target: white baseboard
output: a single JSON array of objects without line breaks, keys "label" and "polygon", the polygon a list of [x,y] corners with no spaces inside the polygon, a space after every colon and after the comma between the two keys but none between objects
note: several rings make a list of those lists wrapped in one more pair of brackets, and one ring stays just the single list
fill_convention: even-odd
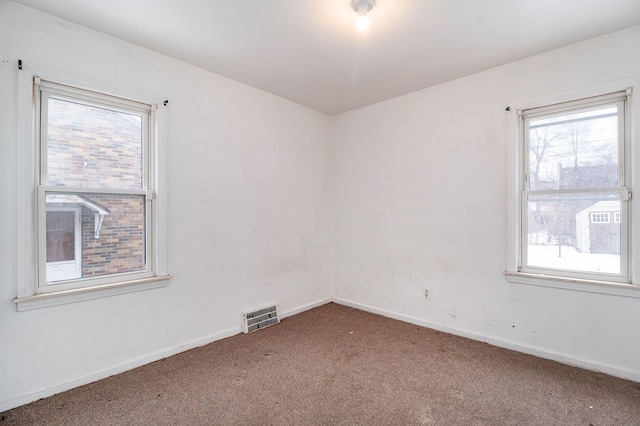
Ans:
[{"label": "white baseboard", "polygon": [[289,310],[285,312],[280,312],[280,318],[284,318],[292,316],[314,308],[324,305],[332,301],[332,297],[328,297],[318,301],[307,304],[300,307]]},{"label": "white baseboard", "polygon": [[241,333],[242,329],[238,327],[211,334],[200,338],[191,340],[172,347],[166,348],[119,364],[115,366],[90,375],[77,378],[41,388],[18,395],[11,399],[0,401],[0,412],[1,412],[47,397],[115,375],[119,374],[164,358],[229,337]]},{"label": "white baseboard", "polygon": [[[326,298],[281,313],[281,318],[286,318],[331,302],[421,326],[487,343],[496,346],[517,351],[589,370],[601,372],[625,379],[640,382],[640,373],[622,369],[611,366],[598,364],[564,354],[552,352],[544,348],[534,347],[502,339],[479,335],[472,332],[453,328],[440,324],[423,320],[413,317],[338,298]],[[139,357],[93,374],[30,391],[0,402],[0,413],[4,411],[87,384],[119,374],[155,361],[241,333],[243,329],[239,326],[192,340]]]},{"label": "white baseboard", "polygon": [[344,299],[333,297],[332,302],[364,311],[424,327],[487,343],[495,346],[520,352],[588,370],[605,373],[613,376],[637,382],[640,382],[640,372],[623,369],[613,366],[596,363],[566,354],[551,351],[546,348],[530,346],[504,339],[481,335],[465,330],[455,328],[386,310],[359,303],[354,302]]},{"label": "white baseboard", "polygon": [[[242,329],[239,323],[238,327],[231,328],[196,339],[191,340],[172,347],[167,348],[130,360],[93,374],[58,383],[53,385],[39,388],[14,396],[10,399],[0,401],[0,413],[34,401],[54,395],[71,389],[113,376],[180,353],[192,349],[238,334],[242,333]],[[331,298],[325,298],[281,313],[281,318],[285,318],[325,304],[331,302]]]}]

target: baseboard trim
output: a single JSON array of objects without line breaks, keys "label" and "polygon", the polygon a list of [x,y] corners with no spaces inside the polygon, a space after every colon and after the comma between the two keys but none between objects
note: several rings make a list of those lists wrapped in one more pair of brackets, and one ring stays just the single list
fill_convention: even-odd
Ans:
[{"label": "baseboard trim", "polygon": [[[0,402],[0,413],[29,403],[44,398],[81,386],[116,375],[171,356],[226,338],[242,333],[242,328],[240,324],[236,327],[231,328],[199,338],[195,339],[139,357],[93,374],[58,383],[51,386],[41,387]],[[331,302],[329,297],[281,313],[282,319]]]},{"label": "baseboard trim", "polygon": [[328,297],[317,301],[303,305],[299,307],[280,313],[280,317],[283,318],[289,317],[306,311],[332,302],[332,297]]},{"label": "baseboard trim", "polygon": [[550,360],[596,372],[600,372],[631,381],[640,382],[640,372],[623,369],[613,366],[596,363],[566,354],[550,351],[545,348],[526,345],[517,342],[504,339],[481,335],[466,330],[454,328],[438,323],[432,322],[363,304],[354,302],[344,299],[333,297],[332,302],[364,311],[424,327],[487,343],[491,345],[520,352]]},{"label": "baseboard trim", "polygon": [[[429,328],[497,346],[593,371],[601,372],[624,379],[640,382],[640,373],[611,366],[594,363],[586,360],[560,353],[551,352],[543,348],[530,346],[507,340],[481,335],[465,330],[455,328],[363,304],[335,297],[329,297],[281,313],[282,318],[289,317],[331,302],[420,326]],[[189,341],[142,356],[90,375],[63,382],[18,395],[11,399],[0,401],[0,413],[37,400],[122,373],[165,358],[241,333],[243,329],[239,326]]]},{"label": "baseboard trim", "polygon": [[81,386],[116,375],[177,354],[198,347],[241,333],[241,326],[232,328],[200,338],[191,340],[172,347],[167,348],[124,362],[112,367],[87,376],[79,377],[75,379],[40,388],[36,390],[19,395],[14,398],[0,402],[0,412],[1,412],[44,398]]}]

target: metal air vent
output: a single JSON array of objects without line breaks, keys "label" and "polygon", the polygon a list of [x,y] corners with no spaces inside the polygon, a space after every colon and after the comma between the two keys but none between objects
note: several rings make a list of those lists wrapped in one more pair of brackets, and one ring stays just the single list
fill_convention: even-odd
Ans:
[{"label": "metal air vent", "polygon": [[243,330],[245,334],[279,323],[279,319],[277,311],[277,305],[273,305],[259,310],[243,314],[244,318]]}]

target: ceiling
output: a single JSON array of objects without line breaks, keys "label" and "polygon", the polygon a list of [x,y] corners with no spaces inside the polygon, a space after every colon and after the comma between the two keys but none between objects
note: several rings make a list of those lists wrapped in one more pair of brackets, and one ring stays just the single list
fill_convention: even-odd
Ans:
[{"label": "ceiling", "polygon": [[13,0],[18,3],[136,44],[332,115],[431,86],[557,48],[634,26],[640,25],[640,0],[378,0],[370,14],[370,28],[362,34],[355,27],[356,14],[346,0]]}]

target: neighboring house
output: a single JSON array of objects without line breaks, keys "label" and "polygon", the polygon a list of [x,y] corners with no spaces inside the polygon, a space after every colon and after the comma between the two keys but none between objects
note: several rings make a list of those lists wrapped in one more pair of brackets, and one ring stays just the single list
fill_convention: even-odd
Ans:
[{"label": "neighboring house", "polygon": [[[83,258],[83,254],[87,256],[88,241],[91,237],[97,241],[100,237],[100,233],[104,217],[111,213],[105,207],[93,201],[79,195],[63,194],[47,194],[46,199],[46,258],[47,266],[46,270],[47,278],[49,282],[79,278],[87,275],[87,271],[83,271],[83,266],[87,267],[94,260],[89,257]],[[93,223],[93,230],[85,229]]]},{"label": "neighboring house", "polygon": [[614,200],[612,201],[599,201],[582,210],[576,214],[576,248],[583,253],[612,254],[620,254],[620,200]]}]

